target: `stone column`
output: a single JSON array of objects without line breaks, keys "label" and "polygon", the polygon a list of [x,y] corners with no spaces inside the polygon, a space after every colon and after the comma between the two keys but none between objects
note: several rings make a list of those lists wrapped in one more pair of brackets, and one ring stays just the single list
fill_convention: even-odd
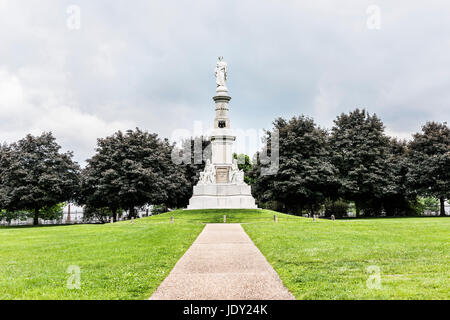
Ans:
[{"label": "stone column", "polygon": [[227,95],[218,95],[213,98],[216,104],[216,116],[214,120],[214,130],[211,137],[212,149],[212,165],[232,165],[232,147],[234,142],[236,138],[232,133],[229,116],[228,115],[228,104],[231,99],[231,97]]}]

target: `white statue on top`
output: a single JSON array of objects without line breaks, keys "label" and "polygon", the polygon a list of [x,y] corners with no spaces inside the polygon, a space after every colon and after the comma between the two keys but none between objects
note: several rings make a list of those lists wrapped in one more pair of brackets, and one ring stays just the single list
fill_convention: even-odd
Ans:
[{"label": "white statue on top", "polygon": [[229,182],[231,183],[238,184],[244,184],[244,174],[243,170],[239,170],[238,166],[237,161],[236,159],[233,159],[233,163],[230,170]]},{"label": "white statue on top", "polygon": [[217,91],[228,91],[226,86],[227,74],[227,63],[224,61],[222,56],[220,56],[216,65],[215,71],[214,71],[216,79]]},{"label": "white statue on top", "polygon": [[214,167],[211,163],[209,159],[208,159],[206,163],[204,171],[200,173],[199,184],[214,184],[216,180],[216,176],[215,172]]}]

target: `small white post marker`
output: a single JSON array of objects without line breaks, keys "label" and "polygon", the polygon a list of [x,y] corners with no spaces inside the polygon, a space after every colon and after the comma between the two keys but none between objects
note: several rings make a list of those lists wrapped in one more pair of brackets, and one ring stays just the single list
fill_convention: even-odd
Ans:
[{"label": "small white post marker", "polygon": [[222,222],[226,223],[226,215],[224,215],[223,219],[224,221]]},{"label": "small white post marker", "polygon": [[172,215],[171,218],[170,222],[173,224],[174,220],[174,217]]}]

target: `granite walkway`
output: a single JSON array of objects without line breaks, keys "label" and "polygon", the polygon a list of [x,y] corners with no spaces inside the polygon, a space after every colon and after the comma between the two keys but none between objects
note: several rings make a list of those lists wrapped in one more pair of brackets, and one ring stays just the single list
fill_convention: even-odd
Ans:
[{"label": "granite walkway", "polygon": [[180,299],[193,300],[265,300],[295,299],[292,295],[283,285],[278,275],[245,232],[240,224],[207,224],[196,240],[177,263],[166,279],[161,284],[150,298],[152,300],[176,300]]}]

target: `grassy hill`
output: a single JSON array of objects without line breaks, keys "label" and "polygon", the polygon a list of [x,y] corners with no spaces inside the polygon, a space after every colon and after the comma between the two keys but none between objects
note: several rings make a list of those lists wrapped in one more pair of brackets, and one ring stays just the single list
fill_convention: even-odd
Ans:
[{"label": "grassy hill", "polygon": [[[180,210],[148,218],[137,219],[133,225],[128,221],[113,224],[0,228],[0,299],[147,299],[203,229],[205,223],[222,223],[224,213],[227,217],[227,223],[241,223],[254,242],[279,274],[285,284],[298,299],[394,299],[445,299],[450,297],[448,266],[450,262],[450,218],[427,218],[347,220],[335,221],[321,220],[315,223],[310,219],[278,214],[278,224],[273,221],[274,212],[265,210]],[[381,274],[381,289],[367,289],[367,266],[379,266]],[[79,267],[81,271],[81,289],[69,289],[66,285],[70,275],[67,270],[70,265]],[[170,216],[174,216],[174,224],[170,223]]]}]

